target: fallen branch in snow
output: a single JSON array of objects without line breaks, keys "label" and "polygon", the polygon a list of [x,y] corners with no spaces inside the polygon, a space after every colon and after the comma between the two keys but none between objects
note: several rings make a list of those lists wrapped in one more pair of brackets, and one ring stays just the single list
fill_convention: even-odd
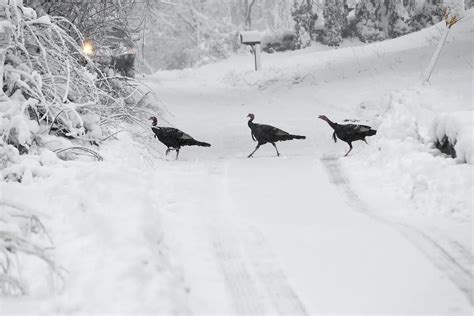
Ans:
[{"label": "fallen branch in snow", "polygon": [[[76,154],[82,154],[94,157],[99,161],[103,161],[103,157],[99,154],[96,152],[88,148],[84,147],[74,146],[75,147],[66,148],[54,151],[57,155],[58,155],[65,152],[70,151],[74,152]],[[77,151],[81,152],[82,151],[84,153],[78,153]]]},{"label": "fallen branch in snow", "polygon": [[[53,246],[51,239],[44,225],[35,214],[14,204],[3,201],[0,202],[0,295],[24,295],[28,293],[27,280],[23,277],[23,273],[22,261],[32,259],[40,260],[45,263],[52,275],[56,277],[63,282],[63,277],[60,271],[61,270],[47,253],[47,248],[34,241],[34,237],[44,234]],[[34,266],[39,266],[35,262]]]}]

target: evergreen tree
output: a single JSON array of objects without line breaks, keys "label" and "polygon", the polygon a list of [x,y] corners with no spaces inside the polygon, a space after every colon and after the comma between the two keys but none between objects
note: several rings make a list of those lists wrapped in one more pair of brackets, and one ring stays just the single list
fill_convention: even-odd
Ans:
[{"label": "evergreen tree", "polygon": [[294,49],[300,49],[306,47],[310,45],[312,36],[314,33],[314,29],[315,23],[318,17],[313,11],[313,0],[302,0],[301,4],[298,0],[295,0],[294,3],[291,14],[295,23],[295,40]]},{"label": "evergreen tree", "polygon": [[390,38],[394,38],[410,33],[412,29],[407,23],[409,19],[408,12],[403,4],[403,0],[385,0],[386,5],[387,9],[388,25],[388,34]]},{"label": "evergreen tree", "polygon": [[422,7],[421,11],[416,13],[410,18],[409,24],[414,31],[419,30],[426,27],[437,23],[441,21],[443,17],[444,11],[443,0],[425,0]]},{"label": "evergreen tree", "polygon": [[322,42],[327,45],[332,46],[339,46],[342,41],[342,33],[344,28],[347,24],[346,20],[347,8],[347,0],[326,0],[324,5],[323,14],[325,21],[325,28],[324,33],[322,37]]},{"label": "evergreen tree", "polygon": [[380,0],[360,0],[355,9],[356,29],[356,34],[362,42],[367,42],[378,41],[386,39],[388,36],[387,32],[388,28],[388,20],[386,17],[386,9],[385,2]]}]

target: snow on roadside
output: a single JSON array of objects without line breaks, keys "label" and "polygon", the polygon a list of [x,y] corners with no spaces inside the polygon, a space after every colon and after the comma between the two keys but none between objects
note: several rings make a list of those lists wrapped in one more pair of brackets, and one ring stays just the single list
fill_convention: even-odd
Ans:
[{"label": "snow on roadside", "polygon": [[[377,135],[371,139],[372,146],[346,160],[346,166],[357,179],[363,175],[355,175],[359,171],[373,173],[374,177],[388,179],[386,183],[397,196],[412,202],[418,211],[427,215],[444,215],[464,221],[469,219],[472,215],[472,192],[473,188],[472,173],[472,165],[464,163],[466,158],[469,163],[472,156],[472,142],[468,142],[472,135],[472,111],[464,111],[447,114],[439,114],[434,109],[423,102],[423,93],[418,89],[392,92],[389,106],[380,120]],[[446,131],[449,137],[455,137],[459,140],[457,146],[462,158],[454,159],[443,154],[434,146],[437,137]],[[465,124],[456,125],[450,122],[452,117],[456,117]]]},{"label": "snow on roadside", "polygon": [[459,111],[457,112],[440,114],[436,119],[432,126],[432,131],[431,140],[441,142],[446,137],[449,143],[454,145],[457,160],[462,163],[466,162],[472,165],[473,163],[472,149],[474,142],[474,118],[473,120],[474,111]]},{"label": "snow on roadside", "polygon": [[166,247],[159,207],[160,196],[148,171],[148,162],[144,158],[144,149],[127,134],[121,134],[120,140],[108,143],[102,148],[103,162],[77,161],[64,162],[46,158],[36,167],[47,170],[48,176],[43,178],[35,177],[26,183],[0,182],[1,201],[31,209],[39,214],[54,244],[54,248],[49,250],[58,266],[62,268],[64,279],[63,289],[58,292],[49,286],[47,278],[39,278],[32,266],[27,261],[23,267],[22,276],[30,280],[28,297],[2,298],[1,313],[27,313],[34,312],[54,313],[91,312],[124,313],[138,312],[157,313],[169,313],[186,312],[185,293],[179,273],[171,264],[171,255]]},{"label": "snow on roadside", "polygon": [[[357,110],[360,116],[370,120],[378,130],[377,135],[369,139],[371,146],[343,161],[361,194],[376,203],[381,197],[371,189],[371,182],[377,181],[391,197],[393,201],[405,201],[381,209],[393,208],[392,213],[402,216],[429,216],[425,220],[432,216],[461,223],[469,224],[472,217],[472,195],[474,191],[473,179],[472,152],[474,129],[472,98],[472,68],[468,67],[467,56],[472,55],[472,26],[473,10],[469,10],[463,19],[452,30],[429,85],[421,85],[421,77],[418,85],[392,92],[379,100],[365,100]],[[457,155],[455,159],[440,152],[435,146],[436,142],[442,140],[446,136],[454,146]],[[470,228],[466,227],[463,239],[468,240]],[[435,47],[433,47],[427,50],[425,64]],[[420,39],[426,31],[424,30],[413,36]],[[405,37],[400,37],[397,41],[402,41]],[[466,248],[471,248],[466,242]],[[381,178],[386,180],[380,183]]]}]

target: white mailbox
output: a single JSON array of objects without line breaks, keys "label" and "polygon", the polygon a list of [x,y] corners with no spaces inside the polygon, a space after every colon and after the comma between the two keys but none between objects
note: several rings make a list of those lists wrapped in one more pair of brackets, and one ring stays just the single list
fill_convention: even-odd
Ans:
[{"label": "white mailbox", "polygon": [[251,46],[252,51],[254,55],[255,65],[255,70],[258,71],[261,67],[260,54],[261,56],[261,50],[260,46],[262,37],[263,37],[262,33],[261,33],[257,31],[246,31],[240,33],[240,38],[241,44],[243,44]]},{"label": "white mailbox", "polygon": [[262,35],[260,32],[254,31],[247,31],[245,32],[241,32],[240,35],[240,39],[242,44],[251,45],[259,44],[261,43]]}]

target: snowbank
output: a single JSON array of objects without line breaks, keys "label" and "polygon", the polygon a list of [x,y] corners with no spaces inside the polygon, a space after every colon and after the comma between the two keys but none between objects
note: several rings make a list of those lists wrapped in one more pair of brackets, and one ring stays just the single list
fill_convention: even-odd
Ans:
[{"label": "snowbank", "polygon": [[454,147],[455,153],[453,153],[454,157],[460,162],[466,162],[472,165],[473,163],[472,152],[474,141],[474,111],[461,111],[457,112],[440,114],[436,119],[432,127],[431,140],[438,142],[442,142],[447,141]]},{"label": "snowbank", "polygon": [[[347,163],[353,167],[358,163],[365,165],[364,169],[388,180],[392,185],[398,196],[412,201],[417,209],[423,213],[442,214],[452,216],[459,219],[469,219],[472,211],[472,201],[471,196],[473,188],[472,173],[472,132],[473,126],[472,111],[463,111],[439,114],[436,110],[439,106],[424,103],[424,94],[432,92],[429,88],[425,90],[422,88],[391,93],[389,104],[385,112],[373,124],[379,124],[377,136],[372,139],[372,146],[352,158],[352,162]],[[441,153],[435,146],[436,141],[441,139],[446,135],[454,145],[458,155],[456,159]]]},{"label": "snowbank", "polygon": [[45,151],[38,156],[23,156],[20,164],[13,164],[13,168],[28,168],[34,173],[41,171],[48,177],[32,177],[22,183],[0,182],[0,205],[5,211],[5,205],[18,210],[27,210],[41,217],[50,240],[42,243],[45,255],[56,265],[62,278],[53,283],[49,272],[37,263],[42,260],[22,258],[19,277],[25,281],[28,297],[18,298],[2,298],[1,310],[5,313],[44,313],[49,314],[78,312],[87,313],[131,313],[135,312],[160,313],[174,313],[177,305],[183,312],[185,304],[178,303],[186,294],[180,275],[170,263],[170,256],[164,237],[159,205],[159,193],[148,174],[149,164],[144,160],[146,149],[126,134],[120,134],[120,140],[105,145],[101,153],[107,158],[104,162],[76,161],[63,163],[51,151]]}]

